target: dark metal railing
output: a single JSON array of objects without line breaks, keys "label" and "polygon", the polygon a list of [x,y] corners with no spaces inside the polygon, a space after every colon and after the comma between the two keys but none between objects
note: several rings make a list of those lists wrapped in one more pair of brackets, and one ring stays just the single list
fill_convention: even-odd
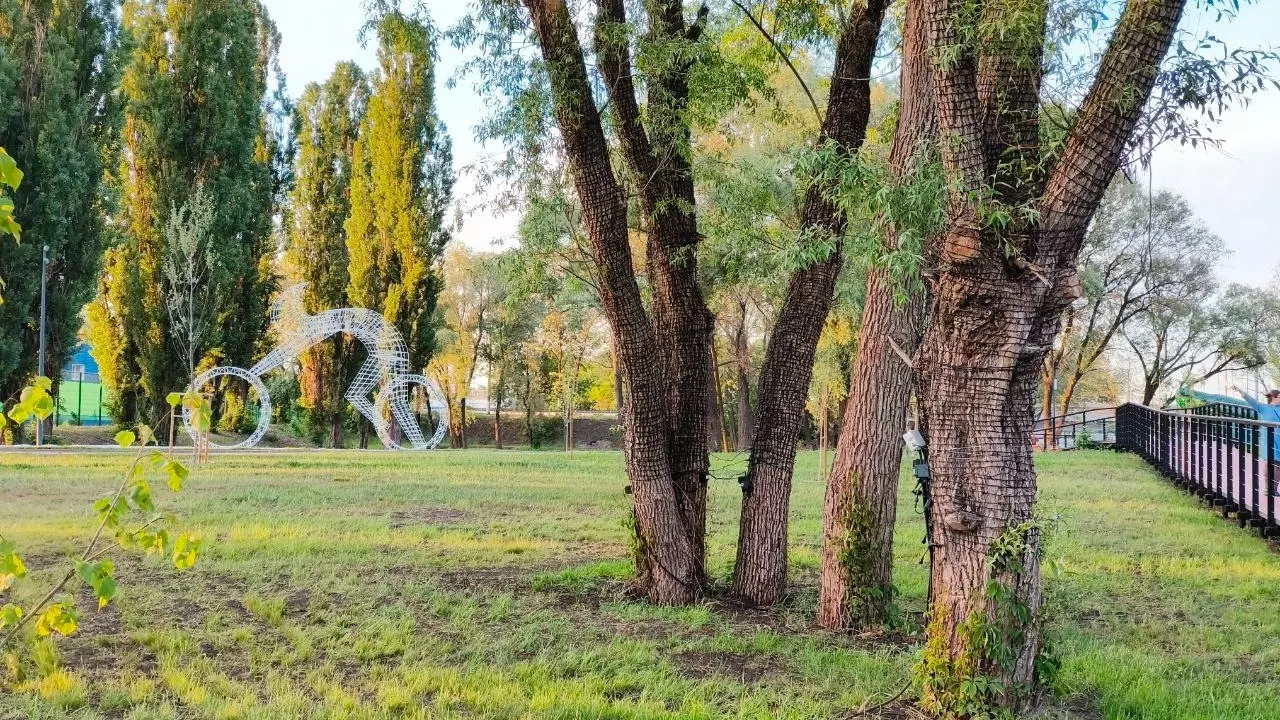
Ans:
[{"label": "dark metal railing", "polygon": [[1134,452],[1148,461],[1167,478],[1219,509],[1224,517],[1233,517],[1241,527],[1253,527],[1266,536],[1280,535],[1277,513],[1277,459],[1280,455],[1280,424],[1238,417],[1181,411],[1165,411],[1127,403],[1116,410],[1116,445],[1118,449]]},{"label": "dark metal railing", "polygon": [[1072,412],[1050,418],[1047,423],[1041,418],[1034,423],[1033,441],[1044,449],[1051,445],[1060,449],[1075,448],[1081,436],[1087,434],[1095,444],[1111,444],[1115,439],[1115,422],[1114,418],[1116,407],[1105,407]]}]

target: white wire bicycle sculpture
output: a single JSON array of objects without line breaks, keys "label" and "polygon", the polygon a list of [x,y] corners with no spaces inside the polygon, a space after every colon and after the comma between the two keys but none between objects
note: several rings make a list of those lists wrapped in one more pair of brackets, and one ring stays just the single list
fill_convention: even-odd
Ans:
[{"label": "white wire bicycle sculpture", "polygon": [[[249,370],[231,366],[213,367],[198,376],[190,386],[197,391],[220,377],[232,376],[245,380],[258,397],[258,423],[252,434],[235,445],[210,445],[219,449],[253,448],[265,435],[271,423],[272,409],[269,393],[260,377],[292,361],[312,346],[340,333],[351,335],[366,348],[368,355],[344,396],[372,426],[386,449],[399,450],[403,447],[394,439],[388,416],[393,417],[412,446],[420,450],[434,449],[441,442],[448,425],[448,406],[438,386],[423,375],[410,373],[407,346],[397,329],[377,312],[362,308],[341,308],[308,315],[302,302],[306,283],[286,288],[271,307],[271,321],[281,342]],[[425,439],[411,406],[410,390],[417,384],[426,395],[428,412],[438,409],[439,417],[433,436]],[[185,409],[183,421],[188,434],[196,438],[189,411]],[[371,400],[370,393],[376,388],[376,397]]]}]

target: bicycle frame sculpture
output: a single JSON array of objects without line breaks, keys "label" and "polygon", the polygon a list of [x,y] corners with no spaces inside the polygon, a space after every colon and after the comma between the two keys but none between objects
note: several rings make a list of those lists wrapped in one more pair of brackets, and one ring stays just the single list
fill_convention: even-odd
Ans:
[{"label": "bicycle frame sculpture", "polygon": [[[409,373],[408,348],[398,330],[377,312],[362,308],[333,309],[312,315],[306,313],[303,303],[304,283],[284,290],[271,308],[271,321],[280,343],[249,370],[227,366],[214,367],[199,375],[191,385],[197,391],[218,377],[232,376],[244,379],[259,397],[259,417],[257,426],[250,436],[235,445],[214,445],[219,449],[235,449],[253,447],[263,438],[270,425],[272,410],[269,394],[261,376],[294,360],[309,348],[337,334],[347,333],[363,344],[369,354],[344,396],[372,425],[385,448],[396,450],[403,449],[392,437],[388,413],[394,418],[414,449],[426,450],[437,447],[447,429],[447,403],[437,385],[422,375]],[[425,389],[429,408],[439,408],[440,418],[432,438],[424,438],[410,405],[409,390],[415,384]],[[184,411],[184,423],[189,434],[195,438],[188,411]],[[378,392],[371,402],[370,393],[376,388]]]}]

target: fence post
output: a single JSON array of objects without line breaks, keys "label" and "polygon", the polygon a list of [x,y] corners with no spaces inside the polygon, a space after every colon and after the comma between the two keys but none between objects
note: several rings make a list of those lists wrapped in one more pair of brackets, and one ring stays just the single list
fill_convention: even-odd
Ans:
[{"label": "fence post", "polygon": [[1199,451],[1200,447],[1199,436],[1199,421],[1194,415],[1189,418],[1191,441],[1191,450],[1190,454],[1192,481],[1197,488],[1200,486],[1200,474]]},{"label": "fence post", "polygon": [[1224,486],[1227,502],[1223,506],[1224,518],[1230,504],[1239,498],[1232,499],[1232,495],[1236,492],[1234,472],[1233,442],[1234,432],[1236,425],[1232,422],[1226,426],[1226,431],[1224,441],[1224,455],[1225,469]]},{"label": "fence post", "polygon": [[1259,434],[1260,426],[1254,425],[1251,429],[1251,438],[1250,453],[1251,465],[1250,480],[1252,500],[1251,512],[1255,518],[1261,517],[1260,493],[1259,489],[1260,481],[1258,461],[1260,449],[1260,441]]},{"label": "fence post", "polygon": [[1239,508],[1243,508],[1244,495],[1242,491],[1244,487],[1243,469],[1244,465],[1243,450],[1243,426],[1237,421],[1233,426],[1234,430],[1232,442],[1233,447],[1232,464],[1236,467],[1232,470],[1235,483],[1234,493],[1235,493],[1234,503]]},{"label": "fence post", "polygon": [[1210,425],[1210,432],[1209,436],[1210,444],[1210,461],[1211,469],[1209,477],[1209,482],[1212,490],[1216,495],[1220,490],[1219,478],[1221,470],[1220,465],[1220,432],[1219,423],[1221,422],[1215,419],[1207,421]]},{"label": "fence post", "polygon": [[1276,523],[1275,505],[1275,480],[1274,476],[1275,458],[1273,457],[1275,444],[1275,428],[1269,425],[1265,427],[1266,457],[1265,471],[1267,487],[1267,517],[1268,525],[1273,527]]}]

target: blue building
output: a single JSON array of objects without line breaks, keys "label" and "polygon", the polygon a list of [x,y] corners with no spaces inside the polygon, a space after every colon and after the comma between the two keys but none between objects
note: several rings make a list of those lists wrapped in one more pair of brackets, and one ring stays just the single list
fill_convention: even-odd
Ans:
[{"label": "blue building", "polygon": [[99,367],[97,362],[90,353],[90,348],[87,343],[79,343],[61,373],[64,380],[91,382],[95,383],[99,382]]}]

